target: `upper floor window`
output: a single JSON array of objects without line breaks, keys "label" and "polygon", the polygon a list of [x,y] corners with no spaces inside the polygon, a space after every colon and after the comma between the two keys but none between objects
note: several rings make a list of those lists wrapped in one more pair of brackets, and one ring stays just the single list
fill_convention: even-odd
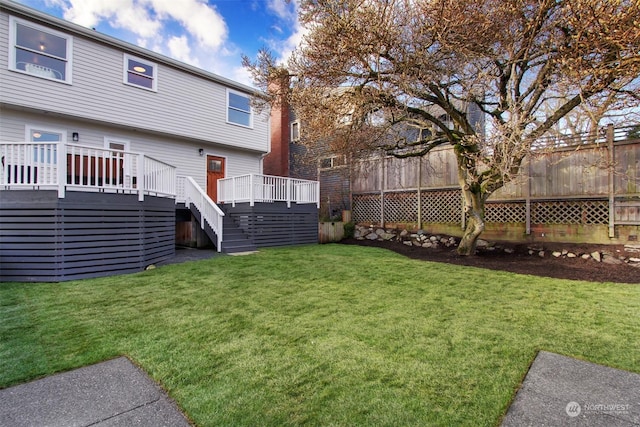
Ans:
[{"label": "upper floor window", "polygon": [[72,36],[26,21],[10,17],[10,39],[11,47],[9,51],[9,69],[47,79],[71,83]]},{"label": "upper floor window", "polygon": [[249,127],[252,127],[252,116],[251,101],[249,96],[238,92],[234,92],[227,90],[227,122]]},{"label": "upper floor window", "polygon": [[346,159],[344,155],[337,155],[339,156],[334,156],[322,158],[319,161],[319,169],[328,169],[346,165]]},{"label": "upper floor window", "polygon": [[156,91],[157,89],[157,65],[151,62],[125,54],[124,55],[124,83],[127,84],[144,88],[149,90]]}]

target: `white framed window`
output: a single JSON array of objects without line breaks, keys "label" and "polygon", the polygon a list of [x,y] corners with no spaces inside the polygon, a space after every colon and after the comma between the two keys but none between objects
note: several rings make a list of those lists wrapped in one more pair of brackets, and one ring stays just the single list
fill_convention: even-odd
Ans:
[{"label": "white framed window", "polygon": [[27,125],[25,130],[26,136],[26,140],[35,144],[33,149],[34,153],[33,161],[37,163],[56,163],[57,145],[52,143],[66,142],[66,131],[57,129],[32,125]]},{"label": "white framed window", "polygon": [[10,20],[9,70],[15,71],[42,78],[71,84],[72,48],[72,37],[68,35],[31,22],[16,18],[12,16]]},{"label": "white framed window", "polygon": [[253,126],[253,116],[250,96],[242,93],[229,90],[227,90],[227,122],[250,128]]},{"label": "white framed window", "polygon": [[319,162],[319,169],[328,169],[335,168],[341,166],[346,166],[346,157],[343,155],[339,155],[337,156],[333,156],[321,158]]},{"label": "white framed window", "polygon": [[295,121],[291,123],[290,128],[290,140],[295,142],[300,140],[300,125],[299,121]]},{"label": "white framed window", "polygon": [[130,185],[132,172],[131,169],[131,155],[126,153],[130,151],[130,141],[125,139],[106,137],[104,139],[104,148],[111,150],[110,156],[113,162],[120,158],[120,170],[121,178],[127,180],[127,185]]},{"label": "white framed window", "polygon": [[125,53],[124,55],[123,76],[123,82],[128,85],[134,86],[153,91],[157,91],[157,64],[140,58],[135,57]]}]

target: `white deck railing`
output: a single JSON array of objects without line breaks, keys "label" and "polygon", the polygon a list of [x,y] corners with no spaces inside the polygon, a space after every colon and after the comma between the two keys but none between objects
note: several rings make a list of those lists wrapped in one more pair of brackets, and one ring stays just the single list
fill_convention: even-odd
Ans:
[{"label": "white deck railing", "polygon": [[175,167],[142,154],[120,150],[54,142],[50,143],[18,142],[0,143],[0,188],[5,189],[57,189],[59,198],[64,198],[67,189],[74,189],[84,191],[97,191],[137,193],[139,200],[143,200],[145,194],[174,197],[176,193],[176,174]]},{"label": "white deck railing", "polygon": [[312,181],[283,177],[252,174],[218,180],[218,201],[224,203],[231,203],[234,207],[236,203],[250,203],[251,207],[256,202],[270,203],[275,202],[286,202],[288,207],[293,203],[303,204],[314,203],[319,207],[319,185],[318,181]]},{"label": "white deck railing", "polygon": [[216,248],[219,253],[221,250],[221,245],[223,238],[223,222],[224,212],[208,197],[206,193],[195,181],[192,177],[184,176],[177,176],[177,194],[176,201],[184,203],[188,209],[192,203],[197,208],[201,215],[203,220],[199,221],[203,229],[205,221],[208,223],[217,236],[217,241]]}]

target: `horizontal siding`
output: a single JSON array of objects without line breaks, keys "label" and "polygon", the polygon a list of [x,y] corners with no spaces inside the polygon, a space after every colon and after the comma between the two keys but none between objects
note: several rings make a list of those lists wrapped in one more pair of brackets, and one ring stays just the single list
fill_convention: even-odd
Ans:
[{"label": "horizontal siding", "polygon": [[270,247],[303,244],[318,243],[318,212],[315,204],[292,204],[289,209],[284,201],[275,203],[257,203],[252,207],[249,203],[238,204],[234,207],[227,205],[222,205],[226,215],[230,216],[234,222],[253,242],[258,247]]},{"label": "horizontal siding", "polygon": [[[86,122],[62,117],[53,117],[28,112],[6,109],[2,109],[0,113],[2,117],[2,124],[0,128],[2,132],[2,141],[21,141],[25,139],[25,128],[27,124],[41,127],[65,130],[70,138],[73,132],[78,132],[80,139],[79,144],[99,147],[103,147],[105,137],[130,141],[130,151],[143,153],[177,167],[177,174],[191,176],[205,189],[206,185],[206,154],[226,157],[226,176],[229,177],[251,173],[261,173],[261,153],[235,149],[222,145],[210,143],[195,142],[191,140],[167,137],[151,133],[136,131],[126,128]],[[205,152],[205,156],[199,156],[198,151],[201,147]]]},{"label": "horizontal siding", "polygon": [[3,42],[0,46],[0,90],[4,102],[13,105],[58,113],[84,119],[140,129],[257,151],[264,153],[268,151],[269,143],[268,110],[254,117],[254,128],[250,129],[226,123],[226,87],[220,83],[153,60],[158,68],[158,91],[154,92],[123,84],[123,50],[73,33],[73,63],[72,68],[73,84],[69,85],[14,72],[8,70],[9,28],[9,16],[4,10],[0,14],[0,38]]},{"label": "horizontal siding", "polygon": [[98,193],[67,192],[66,199],[58,199],[55,191],[1,191],[0,202],[3,208],[0,212],[0,281],[50,282],[111,275],[139,271],[148,265],[164,260],[174,255],[175,247],[175,206],[173,200],[149,197],[143,202],[138,202],[136,196]]}]

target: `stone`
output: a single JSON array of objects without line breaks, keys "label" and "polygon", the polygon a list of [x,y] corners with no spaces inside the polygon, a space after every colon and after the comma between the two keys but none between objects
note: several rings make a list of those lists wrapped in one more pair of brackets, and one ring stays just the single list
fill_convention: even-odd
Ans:
[{"label": "stone", "polygon": [[622,261],[614,256],[606,254],[604,254],[604,255],[602,258],[602,262],[608,264],[612,265],[616,265],[623,264],[623,261]]},{"label": "stone", "polygon": [[437,236],[432,236],[429,238],[431,242],[437,242],[438,239]]},{"label": "stone", "polygon": [[627,260],[631,263],[640,263],[640,258],[632,257]]},{"label": "stone", "polygon": [[386,233],[380,236],[383,240],[388,241],[392,240],[395,236],[395,234],[390,233]]},{"label": "stone", "polygon": [[600,262],[602,261],[602,257],[600,253],[600,252],[595,251],[590,254],[593,259],[598,262]]},{"label": "stone", "polygon": [[400,232],[400,236],[403,237],[407,236],[410,233],[405,229],[404,229]]},{"label": "stone", "polygon": [[545,255],[545,251],[539,251],[538,254],[540,257],[544,258]]},{"label": "stone", "polygon": [[365,237],[370,240],[377,240],[379,236],[375,233],[370,233],[365,236]]},{"label": "stone", "polygon": [[530,249],[529,248],[528,253],[529,255],[533,255],[534,253],[534,251]]},{"label": "stone", "polygon": [[423,243],[422,246],[424,248],[430,248],[434,245],[430,242],[425,242],[427,243]]},{"label": "stone", "polygon": [[552,255],[557,258],[561,256],[562,254],[561,252],[555,251],[551,253],[553,254]]},{"label": "stone", "polygon": [[591,255],[587,254],[583,254],[582,253],[581,258],[586,260],[587,259],[591,258]]},{"label": "stone", "polygon": [[561,253],[564,257],[565,256],[568,254],[568,250],[564,249],[564,251],[563,249]]},{"label": "stone", "polygon": [[640,253],[640,244],[625,244],[624,247],[624,251],[629,252],[636,253]]},{"label": "stone", "polygon": [[403,241],[403,245],[404,244],[408,246],[412,246],[412,242],[409,240],[405,240],[407,241]]},{"label": "stone", "polygon": [[361,231],[359,230],[355,230],[354,233],[354,238],[359,239],[361,236]]},{"label": "stone", "polygon": [[377,229],[375,232],[378,236],[383,236],[381,235],[385,234],[385,230],[381,229]]},{"label": "stone", "polygon": [[156,266],[153,264],[148,265],[145,269],[146,270],[151,270],[156,269]]},{"label": "stone", "polygon": [[504,252],[508,254],[512,254],[516,251],[514,249],[510,248],[506,248],[505,247]]},{"label": "stone", "polygon": [[421,243],[417,241],[414,241],[413,244],[415,246],[421,246]]},{"label": "stone", "polygon": [[567,258],[576,258],[577,256],[577,255],[571,252],[569,252],[566,254]]},{"label": "stone", "polygon": [[485,240],[481,239],[478,239],[476,242],[476,247],[479,248],[485,248],[489,246],[489,242]]}]

